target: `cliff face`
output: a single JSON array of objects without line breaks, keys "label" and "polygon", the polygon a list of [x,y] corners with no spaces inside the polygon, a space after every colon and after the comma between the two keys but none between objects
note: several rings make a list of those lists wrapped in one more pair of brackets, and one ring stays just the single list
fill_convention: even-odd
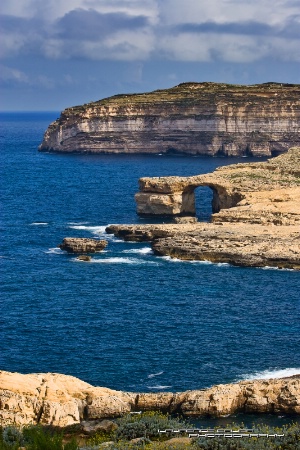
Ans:
[{"label": "cliff face", "polygon": [[220,84],[216,83],[184,83],[172,88],[143,94],[121,95],[64,110],[59,118],[48,127],[39,150],[44,151],[107,153],[175,153],[215,155],[240,155],[269,156],[284,152],[293,145],[300,145],[300,85],[294,85],[271,83],[249,86]]},{"label": "cliff face", "polygon": [[19,425],[38,424],[64,426],[70,425],[81,421],[109,417],[117,417],[132,411],[158,410],[170,413],[177,413],[189,416],[205,415],[218,416],[239,412],[252,413],[283,413],[300,414],[300,375],[279,379],[244,381],[239,383],[214,386],[208,389],[175,393],[130,393],[92,386],[74,377],[51,373],[22,375],[22,374],[0,371],[0,419],[2,425]]}]

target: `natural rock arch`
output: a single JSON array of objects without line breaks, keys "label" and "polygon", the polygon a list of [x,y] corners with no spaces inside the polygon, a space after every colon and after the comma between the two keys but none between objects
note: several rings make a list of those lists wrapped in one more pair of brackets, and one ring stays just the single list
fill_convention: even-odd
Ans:
[{"label": "natural rock arch", "polygon": [[215,213],[225,208],[235,207],[242,198],[241,194],[232,190],[230,185],[226,187],[226,183],[221,183],[210,181],[211,174],[207,175],[201,175],[193,177],[173,177],[151,178],[143,178],[139,180],[140,192],[135,195],[135,199],[137,204],[137,214],[142,215],[155,216],[155,215],[178,216],[192,216],[196,215],[195,189],[204,186],[211,188],[213,192],[212,205],[212,212]]}]

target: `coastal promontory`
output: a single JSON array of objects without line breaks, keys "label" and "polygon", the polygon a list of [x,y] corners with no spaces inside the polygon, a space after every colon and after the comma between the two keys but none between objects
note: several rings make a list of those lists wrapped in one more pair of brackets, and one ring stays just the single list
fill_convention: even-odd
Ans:
[{"label": "coastal promontory", "polygon": [[20,426],[32,424],[64,426],[80,423],[85,420],[119,417],[127,413],[143,411],[158,411],[186,416],[205,416],[216,417],[224,415],[237,413],[266,414],[300,414],[300,375],[277,379],[244,380],[238,383],[217,385],[207,389],[195,390],[174,393],[170,392],[138,393],[118,391],[102,387],[95,387],[75,377],[60,374],[48,373],[23,374],[0,371],[0,418],[2,426],[14,424]]},{"label": "coastal promontory", "polygon": [[98,153],[151,154],[175,154],[237,156],[273,156],[284,152],[290,147],[300,145],[300,85],[293,84],[269,83],[246,86],[207,82],[199,83],[192,82],[180,84],[169,89],[137,94],[118,95],[82,105],[65,109],[57,120],[49,125],[39,149],[41,151]]}]

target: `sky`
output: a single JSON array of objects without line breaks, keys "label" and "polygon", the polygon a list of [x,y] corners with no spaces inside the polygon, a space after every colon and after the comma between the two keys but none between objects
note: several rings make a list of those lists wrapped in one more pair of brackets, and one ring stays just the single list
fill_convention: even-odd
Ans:
[{"label": "sky", "polygon": [[0,111],[60,111],[67,107],[86,103],[120,93],[144,92],[175,86],[182,82],[193,81],[197,82],[208,81],[242,84],[254,84],[272,81],[290,83],[300,83],[300,0],[38,0],[2,0],[0,7],[1,40],[0,45]]}]

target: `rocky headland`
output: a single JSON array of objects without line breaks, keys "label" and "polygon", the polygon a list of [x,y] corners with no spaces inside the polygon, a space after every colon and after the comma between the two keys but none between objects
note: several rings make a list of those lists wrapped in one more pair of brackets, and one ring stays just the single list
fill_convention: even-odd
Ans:
[{"label": "rocky headland", "polygon": [[119,95],[86,104],[65,109],[57,120],[49,125],[39,149],[41,151],[106,153],[123,153],[127,154],[142,153],[154,154],[165,153],[177,153],[197,155],[250,156],[273,156],[286,151],[289,147],[300,145],[300,85],[291,84],[269,83],[248,86],[206,82],[202,83],[181,83],[171,89],[159,90],[148,93]]},{"label": "rocky headland", "polygon": [[206,389],[174,393],[169,392],[151,393],[137,393],[117,391],[100,387],[95,387],[72,376],[50,373],[44,373],[23,375],[23,374],[0,371],[0,418],[2,426],[13,424],[21,426],[31,424],[52,425],[64,427],[84,421],[118,417],[130,412],[145,411],[160,411],[172,414],[178,413],[187,416],[219,416],[236,413],[243,413],[300,414],[300,375],[279,379],[257,380],[248,380],[232,384],[222,384]]},{"label": "rocky headland", "polygon": [[300,147],[293,147],[286,153],[265,162],[238,164],[218,168],[213,173],[189,177],[176,177],[144,178],[140,179],[140,192],[136,194],[137,210],[138,214],[151,216],[162,215],[169,217],[195,215],[195,202],[194,191],[199,186],[209,186],[213,192],[211,223],[200,223],[188,218],[180,223],[141,225],[112,225],[106,228],[107,233],[111,233],[128,241],[151,241],[154,254],[189,260],[202,260],[246,266],[269,266],[300,270]]}]

